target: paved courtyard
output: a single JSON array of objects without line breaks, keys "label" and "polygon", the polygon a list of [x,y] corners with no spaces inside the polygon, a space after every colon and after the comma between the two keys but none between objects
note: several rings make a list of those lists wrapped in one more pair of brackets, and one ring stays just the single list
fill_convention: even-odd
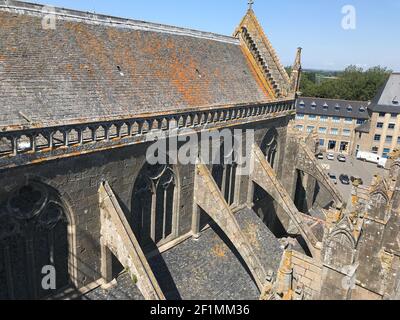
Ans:
[{"label": "paved courtyard", "polygon": [[354,157],[347,156],[347,163],[342,163],[337,160],[337,156],[340,154],[335,154],[335,161],[330,161],[326,159],[326,154],[324,154],[324,160],[318,160],[319,162],[330,166],[329,173],[336,174],[338,181],[337,187],[342,194],[348,203],[351,203],[350,199],[351,195],[352,185],[344,185],[340,182],[339,178],[341,174],[346,174],[350,177],[353,176],[362,178],[364,185],[370,185],[375,174],[376,175],[383,175],[385,170],[372,163],[369,163],[358,160]]}]

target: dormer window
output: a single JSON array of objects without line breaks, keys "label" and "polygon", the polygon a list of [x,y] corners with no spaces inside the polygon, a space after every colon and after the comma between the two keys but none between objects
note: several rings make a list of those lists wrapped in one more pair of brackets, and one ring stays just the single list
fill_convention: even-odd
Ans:
[{"label": "dormer window", "polygon": [[312,101],[311,108],[315,110],[317,105],[314,101],[313,103]]},{"label": "dormer window", "polygon": [[328,105],[327,103],[324,103],[323,108],[324,111],[327,111],[329,106]]},{"label": "dormer window", "polygon": [[300,107],[300,108],[304,109],[305,105],[305,102],[304,101],[300,101],[299,105]]},{"label": "dormer window", "polygon": [[394,103],[392,104],[398,105],[399,103],[399,99],[396,95],[396,97],[394,97],[392,102]]},{"label": "dormer window", "polygon": [[350,104],[347,108],[348,113],[349,112],[352,112],[353,110],[353,108]]},{"label": "dormer window", "polygon": [[359,109],[360,112],[363,113],[366,111],[366,108],[363,106],[362,105]]},{"label": "dormer window", "polygon": [[339,104],[336,104],[335,106],[335,110],[338,111],[340,111],[341,108]]}]

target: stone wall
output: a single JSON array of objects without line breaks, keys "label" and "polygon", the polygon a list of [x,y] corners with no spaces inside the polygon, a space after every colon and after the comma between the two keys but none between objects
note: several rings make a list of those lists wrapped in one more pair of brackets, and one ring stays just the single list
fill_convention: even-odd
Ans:
[{"label": "stone wall", "polygon": [[[98,190],[102,181],[109,181],[125,209],[130,208],[132,188],[137,175],[145,160],[145,145],[116,150],[112,150],[66,159],[17,168],[0,172],[0,179],[3,183],[0,187],[0,197],[6,197],[16,189],[32,180],[38,180],[54,188],[60,195],[68,209],[70,215],[69,219],[72,223],[75,245],[69,245],[75,260],[74,265],[78,272],[75,281],[79,287],[85,286],[100,278],[100,216]],[[184,215],[185,207],[179,211]]]},{"label": "stone wall", "polygon": [[299,287],[303,287],[304,298],[307,300],[311,300],[318,299],[320,294],[322,281],[321,277],[322,271],[322,265],[319,265],[315,260],[293,250],[292,262],[293,266],[294,288]]},{"label": "stone wall", "polygon": [[[84,287],[101,278],[100,221],[98,188],[103,181],[108,181],[117,196],[122,208],[126,212],[130,212],[134,183],[145,162],[146,149],[150,145],[146,143],[114,149],[62,159],[38,162],[34,164],[0,171],[0,179],[2,183],[0,187],[0,201],[4,200],[15,190],[32,180],[36,180],[52,187],[58,192],[68,211],[73,241],[70,245],[71,257],[74,271],[73,280],[77,287]],[[179,194],[178,221],[177,238],[190,232],[192,227],[194,176],[194,166],[176,166],[180,189]],[[275,128],[279,131],[280,149],[280,159],[277,171],[281,173],[285,155],[285,149],[287,118],[281,118],[246,127],[256,129],[256,141],[260,143],[269,128]],[[249,178],[244,176],[240,180],[239,202],[244,204],[247,200],[249,189]]]}]

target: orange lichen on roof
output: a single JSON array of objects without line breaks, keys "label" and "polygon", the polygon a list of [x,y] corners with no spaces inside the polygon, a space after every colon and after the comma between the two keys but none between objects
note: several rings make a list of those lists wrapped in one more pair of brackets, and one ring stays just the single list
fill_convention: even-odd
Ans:
[{"label": "orange lichen on roof", "polygon": [[110,67],[109,58],[107,55],[108,51],[103,42],[94,34],[90,30],[87,26],[81,23],[76,23],[66,22],[65,26],[73,32],[74,38],[79,47],[85,54],[85,56],[92,59],[98,63],[102,65],[102,70],[106,75],[110,76]]},{"label": "orange lichen on roof", "polygon": [[[69,24],[69,26],[74,32],[78,44],[87,57],[92,58],[99,63],[105,79],[109,80],[115,78],[115,70],[119,65],[123,74],[129,73],[125,79],[134,85],[137,81],[136,75],[142,73],[137,64],[138,58],[138,51],[142,55],[148,56],[147,66],[147,72],[150,71],[159,79],[172,84],[181,95],[184,101],[188,106],[193,107],[207,104],[207,96],[203,93],[208,90],[209,83],[207,78],[203,78],[200,83],[195,84],[197,79],[200,75],[195,71],[200,69],[200,64],[190,52],[188,48],[177,47],[173,41],[165,41],[160,38],[159,34],[155,33],[148,33],[144,40],[142,33],[131,31],[118,31],[114,28],[107,28],[108,43],[113,44],[112,56],[105,54],[111,50],[105,47],[104,42],[99,40],[85,25],[79,24]],[[134,42],[136,47],[139,49],[136,53],[129,45],[128,39]],[[202,93],[198,89],[200,84]],[[182,57],[185,57],[185,61],[182,61]]]},{"label": "orange lichen on roof", "polygon": [[172,31],[137,29],[130,26],[115,26],[104,23],[95,24],[82,20],[73,21],[59,16],[56,23],[56,30],[46,30],[42,28],[40,15],[5,13],[0,10],[0,27],[1,58],[3,62],[1,89],[5,93],[0,96],[1,111],[0,126],[23,125],[19,111],[30,115],[32,123],[44,125],[86,119],[105,119],[138,116],[198,109],[214,106],[243,105],[268,102],[268,94],[237,42],[233,39],[220,38],[215,40],[201,34],[194,36],[190,32],[176,33]]},{"label": "orange lichen on roof", "polygon": [[[158,79],[171,84],[181,95],[183,100],[188,106],[193,107],[208,104],[204,92],[209,90],[209,81],[205,77],[196,82],[202,76],[198,73],[201,65],[191,53],[189,49],[176,46],[176,43],[170,39],[166,40],[161,38],[159,34],[155,33],[150,33],[146,35],[146,39],[142,39],[142,34],[137,32],[125,32],[135,43],[141,53],[152,58],[147,61],[148,71],[152,72]],[[115,58],[121,60],[121,64],[128,68],[132,74],[141,71],[137,69],[137,60],[132,55],[132,51],[119,45]],[[117,39],[121,34],[109,28],[108,34],[110,38],[113,37],[113,40]],[[124,43],[118,41],[119,44]],[[185,60],[182,60],[183,56]]]},{"label": "orange lichen on roof", "polygon": [[[188,57],[186,62],[181,61],[177,55],[173,53],[164,71],[160,76],[170,80],[172,84],[179,92],[186,103],[191,107],[203,105],[207,104],[206,95],[202,94],[198,89],[198,85],[194,85],[197,83],[201,83],[202,88],[202,92],[207,92],[209,89],[209,80],[206,76],[202,76],[199,70],[201,68],[199,62],[192,56],[186,52],[182,54]],[[187,49],[177,48],[175,50],[180,50],[187,51]],[[201,77],[202,77],[201,81],[196,81]]]},{"label": "orange lichen on roof", "polygon": [[9,32],[13,30],[15,31],[19,23],[24,23],[24,20],[20,19],[22,20],[19,19],[19,15],[15,14],[10,15],[9,13],[4,12],[0,12],[0,25],[3,30],[9,31]]},{"label": "orange lichen on roof", "polygon": [[65,68],[65,72],[71,77],[71,79],[75,81],[78,80],[77,74],[75,70],[73,65],[71,64],[67,64],[63,67]]},{"label": "orange lichen on roof", "polygon": [[24,22],[24,20],[20,21],[20,22],[16,19],[16,15],[10,15],[4,12],[0,12],[0,29],[4,32],[5,32],[7,36],[2,38],[0,38],[1,50],[0,57],[0,61],[3,62],[7,60],[7,53],[10,52],[11,54],[15,54],[18,50],[17,47],[13,46],[9,46],[7,40],[13,36],[13,35],[17,30],[18,23],[25,23]]},{"label": "orange lichen on roof", "polygon": [[217,244],[212,248],[212,252],[216,257],[221,258],[225,258],[227,253],[226,250],[226,248],[222,245]]}]

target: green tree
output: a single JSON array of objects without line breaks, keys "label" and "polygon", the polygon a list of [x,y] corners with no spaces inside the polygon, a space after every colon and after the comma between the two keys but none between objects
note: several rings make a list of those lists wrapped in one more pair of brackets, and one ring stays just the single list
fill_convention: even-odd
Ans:
[{"label": "green tree", "polygon": [[[342,72],[336,73],[337,79],[329,79],[318,84],[316,80],[317,76],[321,72],[304,72],[302,77],[301,86],[301,90],[304,96],[310,96],[322,98],[367,101],[372,100],[381,86],[383,85],[390,75],[391,71],[386,68],[378,66],[365,70],[357,66],[351,65]],[[335,73],[331,73],[333,76]]]}]

